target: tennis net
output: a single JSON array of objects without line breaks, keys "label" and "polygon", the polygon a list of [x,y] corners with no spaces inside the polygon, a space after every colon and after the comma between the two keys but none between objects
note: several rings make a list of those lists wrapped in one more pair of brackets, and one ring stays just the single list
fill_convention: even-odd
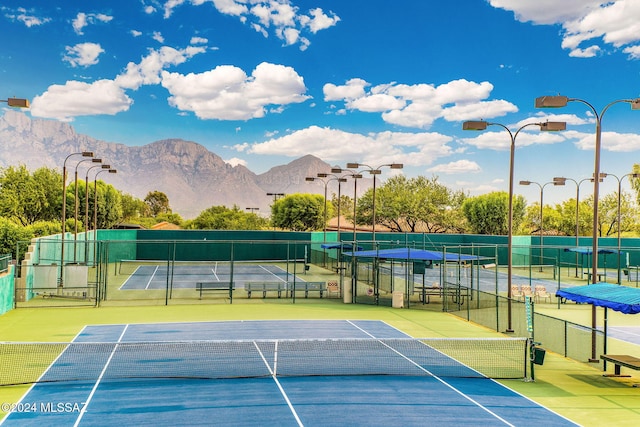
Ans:
[{"label": "tennis net", "polygon": [[305,272],[306,264],[304,259],[293,260],[267,260],[245,261],[184,261],[150,260],[120,260],[117,269],[117,274],[124,275],[171,275],[175,276],[188,275],[239,275],[284,275]]},{"label": "tennis net", "polygon": [[243,340],[231,341],[106,342],[47,343],[6,342],[0,344],[0,386],[48,382],[115,380],[150,378],[220,379],[283,376],[333,376],[378,375],[493,378],[526,378],[527,340],[523,338],[480,338],[476,339],[434,338],[366,339]]}]

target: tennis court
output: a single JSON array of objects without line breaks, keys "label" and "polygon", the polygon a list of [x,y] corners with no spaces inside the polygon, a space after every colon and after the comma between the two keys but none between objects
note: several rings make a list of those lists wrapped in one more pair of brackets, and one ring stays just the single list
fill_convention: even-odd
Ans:
[{"label": "tennis court", "polygon": [[[383,322],[372,320],[241,321],[86,326],[72,343],[2,344],[3,359],[15,358],[17,364],[0,368],[1,383],[30,382],[34,384],[13,411],[3,420],[2,425],[78,425],[87,426],[110,425],[309,425],[470,425],[567,426],[575,424],[488,378],[468,363],[463,364],[444,354],[450,351],[437,346],[460,346],[461,340],[416,340]],[[466,352],[478,359],[498,376],[520,375],[511,371],[524,361],[517,339],[489,339],[479,346],[464,342]],[[489,347],[492,342],[515,346],[516,352]],[[45,369],[38,373],[36,367],[46,362]]]},{"label": "tennis court", "polygon": [[171,282],[171,287],[177,289],[194,288],[195,284],[201,282],[226,284],[233,283],[235,287],[240,288],[247,282],[276,282],[289,283],[295,281],[302,283],[306,281],[301,276],[305,271],[305,266],[303,262],[290,261],[270,262],[219,262],[215,261],[203,262],[187,262],[183,263],[162,261],[125,261],[120,261],[118,274],[129,276],[121,286],[119,290],[141,290],[166,289],[168,280]]}]

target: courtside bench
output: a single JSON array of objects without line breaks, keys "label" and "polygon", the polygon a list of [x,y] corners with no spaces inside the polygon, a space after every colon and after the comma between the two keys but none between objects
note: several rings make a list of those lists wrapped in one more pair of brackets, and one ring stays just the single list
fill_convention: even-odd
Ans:
[{"label": "courtside bench", "polygon": [[[304,291],[305,295],[305,298],[308,298],[309,292],[318,292],[321,299],[327,290],[325,282],[295,282],[295,291],[300,292]],[[290,290],[293,290],[293,283],[289,283],[290,286]]]},{"label": "courtside bench", "polygon": [[[266,282],[245,282],[245,289],[248,298],[251,298],[253,292],[262,292],[262,297],[266,298],[268,292],[276,292],[279,299],[284,291],[288,297],[290,292],[294,291],[294,282]],[[321,299],[326,291],[326,282],[295,282],[295,292],[304,292],[305,298],[308,298],[309,292],[318,292]]]},{"label": "courtside bench", "polygon": [[229,282],[207,281],[203,281],[199,282],[196,282],[196,290],[199,294],[201,300],[204,292],[228,292],[231,300],[233,296],[234,284]]},{"label": "courtside bench", "polygon": [[267,282],[264,281],[260,282],[245,282],[244,287],[248,298],[251,298],[253,292],[262,292],[262,297],[266,298],[268,292],[277,292],[278,299],[282,297],[281,296],[282,292],[288,292],[287,283],[279,281],[277,282]]},{"label": "courtside bench", "polygon": [[621,367],[625,366],[624,367],[635,370],[640,370],[640,358],[628,355],[601,355],[600,358],[605,361],[615,364],[614,374],[605,374],[605,376],[622,377],[627,377],[630,375],[621,375]]}]

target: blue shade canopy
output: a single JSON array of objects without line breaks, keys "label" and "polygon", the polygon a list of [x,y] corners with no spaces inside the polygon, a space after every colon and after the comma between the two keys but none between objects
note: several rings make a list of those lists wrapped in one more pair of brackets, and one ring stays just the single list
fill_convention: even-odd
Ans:
[{"label": "blue shade canopy", "polygon": [[[590,247],[573,247],[571,248],[565,248],[564,251],[567,252],[575,252],[583,255],[588,254],[592,254],[594,248]],[[598,253],[601,254],[613,254],[618,252],[617,250],[601,248],[598,248]]]},{"label": "blue shade canopy", "polygon": [[627,314],[635,314],[640,313],[640,288],[632,288],[616,284],[599,283],[595,284],[580,286],[563,289],[556,292],[556,296],[580,303],[587,303],[608,308]]},{"label": "blue shade canopy", "polygon": [[477,260],[481,257],[471,255],[448,253],[420,249],[408,248],[396,248],[392,249],[373,250],[350,252],[345,252],[345,255],[354,257],[373,258],[396,259],[419,261],[460,261]]}]

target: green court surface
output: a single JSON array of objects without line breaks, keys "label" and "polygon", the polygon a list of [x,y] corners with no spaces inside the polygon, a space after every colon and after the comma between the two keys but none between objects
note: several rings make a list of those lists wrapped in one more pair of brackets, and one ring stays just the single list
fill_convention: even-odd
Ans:
[{"label": "green court surface", "polygon": [[[85,325],[195,321],[294,319],[310,319],[314,320],[337,319],[358,320],[362,319],[381,320],[414,337],[493,337],[501,334],[441,312],[343,304],[340,300],[311,301],[298,304],[273,303],[267,299],[254,302],[229,305],[218,304],[208,305],[121,307],[51,309],[47,308],[17,309],[0,316],[0,336],[2,341],[71,341]],[[603,378],[601,364],[590,366],[547,352],[544,365],[535,367],[536,381],[504,380],[499,382],[583,426],[640,426],[640,389],[631,386],[640,382],[640,375],[635,371],[630,378]],[[0,403],[17,402],[30,386],[0,387]],[[586,308],[569,305],[558,310],[550,308],[555,316],[584,317]],[[609,318],[610,321],[631,322],[633,316]],[[613,348],[624,349],[623,345],[611,340]]]}]

